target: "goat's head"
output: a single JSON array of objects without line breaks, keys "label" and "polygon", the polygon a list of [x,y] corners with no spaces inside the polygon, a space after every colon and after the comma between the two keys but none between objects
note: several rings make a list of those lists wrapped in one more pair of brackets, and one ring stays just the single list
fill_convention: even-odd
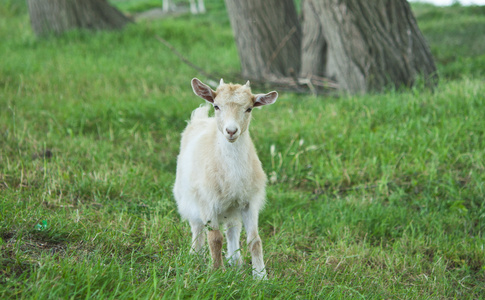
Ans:
[{"label": "goat's head", "polygon": [[232,143],[236,141],[240,135],[248,129],[251,117],[251,112],[253,108],[274,103],[278,96],[276,90],[266,94],[259,94],[253,95],[250,88],[249,81],[244,85],[234,84],[225,84],[222,79],[216,91],[212,90],[210,87],[203,83],[195,77],[191,82],[193,90],[195,94],[209,102],[214,106],[218,129],[225,136],[228,141]]}]

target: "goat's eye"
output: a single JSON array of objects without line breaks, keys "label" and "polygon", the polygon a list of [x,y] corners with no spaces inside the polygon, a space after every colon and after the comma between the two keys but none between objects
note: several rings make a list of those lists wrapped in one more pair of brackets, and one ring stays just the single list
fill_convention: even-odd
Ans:
[{"label": "goat's eye", "polygon": [[214,109],[217,110],[221,109],[216,105],[214,105]]},{"label": "goat's eye", "polygon": [[248,113],[252,111],[252,108],[249,108],[245,111]]}]

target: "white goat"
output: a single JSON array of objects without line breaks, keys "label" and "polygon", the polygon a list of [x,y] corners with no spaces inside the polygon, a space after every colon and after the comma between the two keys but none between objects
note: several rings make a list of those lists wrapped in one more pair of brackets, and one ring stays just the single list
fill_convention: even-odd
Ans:
[{"label": "white goat", "polygon": [[265,202],[265,193],[266,177],[248,131],[251,115],[251,110],[255,107],[274,103],[278,96],[277,92],[253,95],[248,82],[244,85],[232,84],[224,84],[222,78],[216,91],[213,90],[195,77],[191,82],[194,93],[212,104],[215,110],[215,117],[208,117],[209,104],[193,110],[190,121],[182,135],[180,153],[178,157],[176,178],[173,191],[181,216],[189,221],[192,232],[192,252],[199,252],[203,246],[205,238],[205,226],[208,230],[208,241],[214,269],[223,267],[222,254],[223,237],[219,226],[224,223],[228,246],[227,257],[231,265],[241,266],[242,262],[239,249],[239,243],[242,219],[247,235],[248,247],[252,257],[253,277],[264,278],[266,273],[263,257],[262,244],[258,231],[258,215]]}]

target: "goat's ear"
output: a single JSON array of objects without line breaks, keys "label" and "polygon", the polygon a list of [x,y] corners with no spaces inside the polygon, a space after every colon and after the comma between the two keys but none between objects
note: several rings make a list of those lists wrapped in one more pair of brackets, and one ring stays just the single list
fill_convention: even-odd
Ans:
[{"label": "goat's ear", "polygon": [[203,83],[198,79],[197,78],[193,78],[191,82],[192,87],[195,94],[209,102],[213,103],[216,96],[216,92],[211,89],[210,87]]},{"label": "goat's ear", "polygon": [[266,94],[258,94],[254,95],[254,107],[255,107],[272,104],[277,100],[278,94],[276,91],[273,91]]}]

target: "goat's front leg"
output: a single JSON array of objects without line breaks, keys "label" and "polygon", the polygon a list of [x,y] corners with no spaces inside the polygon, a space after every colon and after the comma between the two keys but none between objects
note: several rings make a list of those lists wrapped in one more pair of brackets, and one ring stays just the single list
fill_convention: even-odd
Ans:
[{"label": "goat's front leg", "polygon": [[223,236],[219,229],[209,229],[208,234],[208,241],[211,254],[213,262],[213,269],[217,269],[221,267],[225,267],[223,265],[222,252]]},{"label": "goat's front leg", "polygon": [[246,230],[247,236],[247,241],[248,247],[252,257],[253,277],[260,279],[266,279],[266,272],[263,258],[262,243],[261,239],[258,232],[258,212],[248,207],[242,211],[243,222]]},{"label": "goat's front leg", "polygon": [[241,259],[239,243],[240,238],[241,226],[240,221],[226,224],[226,232],[228,252],[226,257],[229,259],[229,264],[232,266],[238,266],[242,265],[242,259]]}]

